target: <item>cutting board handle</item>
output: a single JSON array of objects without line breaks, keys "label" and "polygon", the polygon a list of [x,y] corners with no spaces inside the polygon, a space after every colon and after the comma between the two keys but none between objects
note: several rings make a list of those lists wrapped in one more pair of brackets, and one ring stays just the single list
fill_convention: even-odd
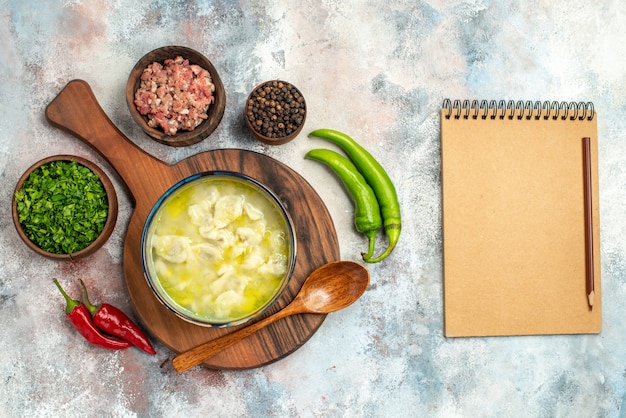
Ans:
[{"label": "cutting board handle", "polygon": [[49,123],[73,135],[90,145],[108,161],[129,188],[135,199],[136,193],[145,183],[146,179],[158,173],[168,169],[168,165],[147,153],[131,141],[112,123],[99,104],[89,84],[83,80],[72,80],[66,86],[46,108],[45,115]]}]

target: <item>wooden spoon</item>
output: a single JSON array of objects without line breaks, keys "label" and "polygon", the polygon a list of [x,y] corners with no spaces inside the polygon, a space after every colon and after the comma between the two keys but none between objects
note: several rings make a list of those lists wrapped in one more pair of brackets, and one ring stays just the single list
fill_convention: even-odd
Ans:
[{"label": "wooden spoon", "polygon": [[231,333],[197,346],[174,357],[173,362],[174,369],[179,372],[188,370],[268,325],[280,319],[291,315],[304,313],[325,314],[339,310],[347,307],[357,300],[365,291],[369,284],[369,271],[363,266],[355,262],[347,261],[338,261],[323,265],[315,270],[308,276],[299,292],[290,304],[280,311],[257,322]]}]

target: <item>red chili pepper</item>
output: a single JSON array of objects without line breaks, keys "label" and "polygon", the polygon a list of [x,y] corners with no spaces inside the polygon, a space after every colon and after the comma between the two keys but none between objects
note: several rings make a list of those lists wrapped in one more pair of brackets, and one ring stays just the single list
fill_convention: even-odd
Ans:
[{"label": "red chili pepper", "polygon": [[156,353],[148,338],[142,330],[125,314],[117,308],[109,304],[104,303],[99,306],[95,306],[89,301],[87,289],[82,279],[80,281],[83,288],[84,300],[85,305],[92,316],[94,324],[101,330],[117,337],[121,338],[151,355],[155,355]]},{"label": "red chili pepper", "polygon": [[62,294],[66,301],[66,315],[70,321],[81,335],[88,341],[93,344],[102,347],[115,350],[127,348],[133,346],[129,342],[110,337],[101,333],[96,327],[92,321],[90,313],[85,305],[77,300],[70,298],[61,286],[56,278],[54,282]]}]

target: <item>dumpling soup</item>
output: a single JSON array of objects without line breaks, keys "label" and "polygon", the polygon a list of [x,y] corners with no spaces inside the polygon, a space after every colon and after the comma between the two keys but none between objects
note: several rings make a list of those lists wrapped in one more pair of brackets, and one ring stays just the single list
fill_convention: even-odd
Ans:
[{"label": "dumpling soup", "polygon": [[211,326],[236,325],[254,317],[264,311],[278,296],[287,284],[295,263],[295,238],[289,216],[279,200],[265,186],[241,174],[218,172],[197,176],[180,183],[164,196],[150,215],[142,238],[144,269],[148,282],[162,303],[183,319],[200,325]]}]

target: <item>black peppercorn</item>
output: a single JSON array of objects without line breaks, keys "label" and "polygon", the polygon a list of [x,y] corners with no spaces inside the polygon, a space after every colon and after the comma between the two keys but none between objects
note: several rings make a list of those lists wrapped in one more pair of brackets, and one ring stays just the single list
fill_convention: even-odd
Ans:
[{"label": "black peppercorn", "polygon": [[248,126],[258,134],[275,141],[275,143],[281,143],[279,140],[299,130],[304,122],[306,113],[306,106],[303,96],[294,86],[287,82],[278,80],[273,80],[261,84],[250,94],[244,115]]}]

